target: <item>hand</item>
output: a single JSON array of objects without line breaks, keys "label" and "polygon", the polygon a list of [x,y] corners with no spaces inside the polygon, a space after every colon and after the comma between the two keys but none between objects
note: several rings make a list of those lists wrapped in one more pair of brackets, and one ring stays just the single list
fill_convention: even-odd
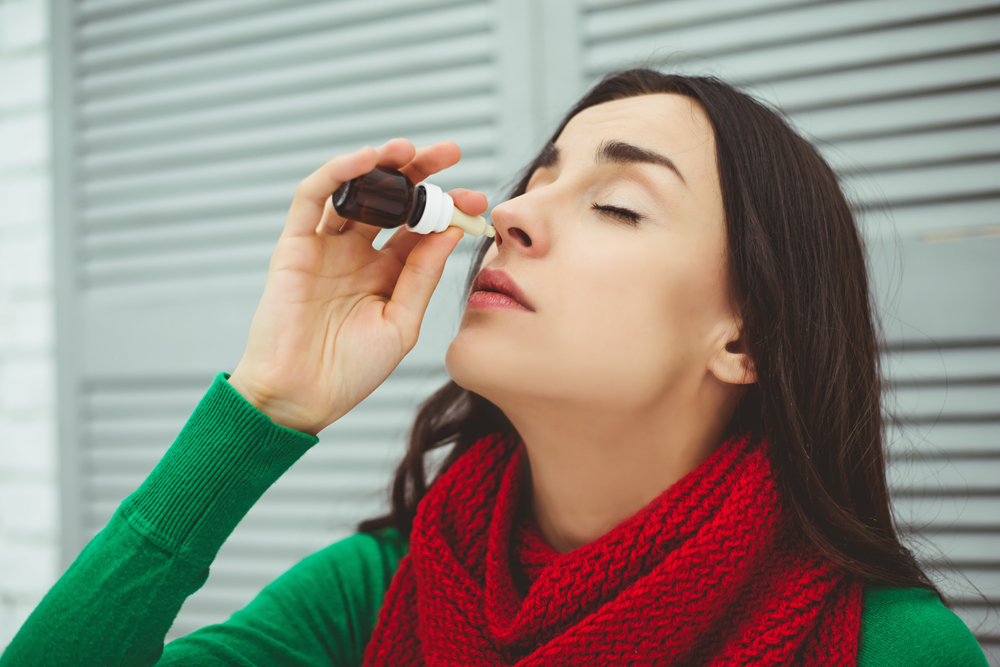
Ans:
[{"label": "hand", "polygon": [[[415,183],[458,162],[461,150],[450,141],[416,149],[407,139],[393,139],[377,149],[367,148],[331,159],[298,185],[283,232],[272,256],[264,292],[252,322],[245,353],[228,382],[276,423],[313,435],[340,418],[375,390],[415,345],[425,311],[448,257],[464,233],[453,226],[442,232],[423,235],[399,227],[379,251],[371,245],[381,228],[340,218],[331,206],[331,194],[341,183],[367,173],[377,165],[398,168]],[[466,189],[450,192],[458,209],[474,216],[486,211],[486,195]]]}]

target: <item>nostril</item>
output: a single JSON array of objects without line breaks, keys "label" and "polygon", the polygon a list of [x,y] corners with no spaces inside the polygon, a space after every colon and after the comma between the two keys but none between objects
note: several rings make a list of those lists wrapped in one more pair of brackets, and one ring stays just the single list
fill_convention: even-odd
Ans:
[{"label": "nostril", "polygon": [[532,244],[530,237],[522,230],[518,228],[510,228],[509,233],[517,235],[521,240],[526,247],[530,247]]}]

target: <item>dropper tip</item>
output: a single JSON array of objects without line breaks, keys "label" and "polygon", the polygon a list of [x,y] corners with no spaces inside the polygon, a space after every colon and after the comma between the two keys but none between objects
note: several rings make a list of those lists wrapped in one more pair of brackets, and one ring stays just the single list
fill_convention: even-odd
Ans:
[{"label": "dropper tip", "polygon": [[485,235],[492,238],[495,237],[495,229],[493,226],[487,225],[485,229]]}]

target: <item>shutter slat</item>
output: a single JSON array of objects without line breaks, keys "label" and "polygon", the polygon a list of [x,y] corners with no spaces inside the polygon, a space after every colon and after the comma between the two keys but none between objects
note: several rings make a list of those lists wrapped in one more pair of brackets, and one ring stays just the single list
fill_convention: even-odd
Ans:
[{"label": "shutter slat", "polygon": [[349,84],[332,88],[322,87],[275,98],[269,97],[203,109],[179,110],[167,115],[131,115],[111,124],[87,125],[80,130],[80,149],[85,153],[151,146],[197,136],[210,136],[221,132],[244,131],[251,128],[266,128],[275,123],[290,123],[337,117],[341,115],[423,102],[481,94],[494,89],[495,69],[490,63],[465,65],[459,63],[452,67]]},{"label": "shutter slat", "polygon": [[907,529],[923,529],[929,527],[936,529],[957,528],[987,530],[1000,530],[1000,517],[997,512],[998,496],[939,495],[913,494],[896,498],[893,507],[896,520]]},{"label": "shutter slat", "polygon": [[[339,29],[355,30],[369,22],[376,25],[393,23],[392,18],[404,14],[416,21],[440,7],[457,3],[438,0],[343,0],[334,3],[303,3],[296,7],[275,5],[272,11],[256,12],[239,11],[239,1],[225,0],[214,13],[222,20],[208,21],[190,17],[190,12],[203,13],[214,3],[202,1],[175,6],[175,19],[160,23],[154,14],[138,14],[118,21],[118,38],[114,39],[115,21],[81,25],[79,47],[81,51],[78,66],[81,73],[89,75],[115,68],[141,68],[143,63],[169,59],[182,62],[194,56],[211,58],[211,54],[223,50],[233,50],[247,44],[265,44],[272,41],[300,37],[316,32],[335,32]],[[144,20],[152,30],[142,30],[136,23]],[[223,13],[228,7],[230,11],[228,18]]]},{"label": "shutter slat", "polygon": [[[752,20],[731,21],[724,25],[711,24],[682,28],[659,34],[646,34],[630,39],[603,43],[590,48],[585,73],[591,78],[622,66],[622,62],[655,54],[653,64],[693,74],[704,73],[705,69],[725,75],[738,69],[741,82],[805,76],[810,72],[847,70],[879,61],[897,62],[909,58],[925,60],[932,54],[971,50],[996,45],[998,16],[962,16],[948,22],[946,31],[938,24],[895,25],[891,22],[881,29],[846,33],[837,23],[861,21],[860,13],[847,11],[835,5],[820,5],[783,16],[779,23],[771,16],[759,16]],[[833,14],[836,19],[829,24],[817,21],[811,14]],[[911,3],[896,3],[896,12],[905,12]],[[869,6],[883,7],[888,3],[880,2]],[[761,30],[757,24],[767,24],[768,30]],[[774,36],[774,27],[780,27],[780,35]]]},{"label": "shutter slat", "polygon": [[976,197],[986,194],[1000,194],[1000,158],[994,160],[964,164],[946,164],[920,168],[906,168],[893,171],[881,171],[873,176],[863,173],[847,176],[841,179],[842,185],[851,196],[852,202],[861,206],[904,205],[914,201],[940,201]]},{"label": "shutter slat", "polygon": [[491,122],[495,114],[495,97],[491,94],[480,94],[441,102],[437,101],[378,109],[287,125],[281,124],[263,129],[236,130],[217,135],[180,140],[160,145],[134,147],[124,150],[102,152],[86,156],[83,161],[83,177],[88,180],[110,175],[124,175],[130,170],[156,172],[194,163],[217,163],[236,158],[255,158],[311,149],[314,153],[317,146],[342,144],[355,145],[362,139],[388,134],[386,123],[400,125],[404,131],[412,133],[431,128],[439,129]]},{"label": "shutter slat", "polygon": [[[918,495],[922,494],[939,495],[945,491],[956,494],[960,496],[970,490],[977,492],[990,491],[995,488],[1000,476],[1000,457],[984,457],[982,458],[964,458],[951,460],[933,459],[928,460],[920,459],[896,460],[888,467],[887,476],[894,492],[901,495]],[[1000,488],[991,494],[994,503],[1000,501]],[[1000,532],[1000,518],[996,518],[992,527]]]},{"label": "shutter slat", "polygon": [[908,545],[921,560],[933,563],[941,562],[943,556],[954,565],[962,566],[981,562],[986,554],[1000,554],[1000,531],[977,533],[951,532],[942,530],[933,532],[924,532],[911,541]]},{"label": "shutter slat", "polygon": [[870,137],[881,133],[896,134],[928,127],[955,126],[992,120],[997,116],[996,109],[1000,108],[1000,86],[985,89],[931,94],[898,100],[874,101],[853,106],[797,112],[793,119],[796,126],[808,135],[824,141],[841,141],[856,137]]},{"label": "shutter slat", "polygon": [[997,85],[1000,68],[1000,51],[940,58],[925,62],[912,62],[895,65],[875,66],[856,71],[819,75],[801,79],[767,82],[752,87],[751,91],[760,97],[779,106],[789,113],[856,104],[866,101],[933,93],[942,90],[956,90],[977,85]]},{"label": "shutter slat", "polygon": [[896,208],[889,219],[881,211],[867,212],[862,218],[865,231],[887,234],[897,231],[901,235],[916,237],[931,230],[973,228],[997,224],[1000,219],[1000,196],[993,198],[983,198],[970,201],[950,202],[926,204],[916,207]]},{"label": "shutter slat", "polygon": [[829,163],[841,173],[862,170],[868,173],[913,165],[924,165],[945,163],[997,160],[1000,155],[1000,118],[995,124],[884,137],[866,138],[861,140],[843,141],[822,146],[821,151]]},{"label": "shutter slat", "polygon": [[203,0],[197,3],[191,3],[175,0],[168,2],[153,3],[143,0],[79,0],[74,17],[80,31],[86,30],[99,33],[103,30],[114,35],[116,26],[124,32],[123,37],[129,38],[129,29],[139,31],[161,24],[180,23],[209,20],[213,17],[219,18],[232,17],[236,9],[245,8],[248,12],[269,10],[281,5],[305,4],[313,0]]},{"label": "shutter slat", "polygon": [[[145,91],[187,90],[207,82],[218,83],[244,79],[252,72],[254,76],[269,72],[280,72],[290,76],[304,67],[313,70],[317,65],[341,62],[359,62],[361,58],[380,58],[383,51],[396,52],[401,48],[413,49],[428,44],[445,44],[457,35],[466,36],[489,31],[492,18],[491,7],[485,3],[453,10],[408,16],[395,16],[360,26],[356,25],[304,35],[294,35],[285,40],[250,42],[239,48],[224,49],[210,54],[195,54],[188,58],[176,58],[88,76],[78,93],[86,98],[101,97],[108,99],[134,96]],[[127,54],[123,56],[132,63],[143,56]],[[182,34],[175,39],[186,44],[190,35]]]},{"label": "shutter slat", "polygon": [[946,345],[939,349],[912,350],[903,353],[897,352],[883,356],[884,369],[891,375],[894,382],[923,383],[941,384],[952,378],[1000,378],[1000,343],[998,347],[976,347],[949,349]]},{"label": "shutter slat", "polygon": [[814,4],[806,0],[675,0],[671,2],[640,2],[628,1],[596,2],[585,0],[581,4],[583,19],[581,29],[583,41],[588,42],[591,50],[595,41],[602,38],[626,37],[647,32],[681,28],[688,25],[700,25],[768,14],[782,10],[788,11],[800,6]]},{"label": "shutter slat", "polygon": [[494,55],[488,43],[490,34],[483,34],[465,35],[433,43],[423,43],[348,57],[304,63],[297,67],[260,72],[252,71],[237,73],[230,77],[185,85],[181,83],[166,89],[157,89],[105,99],[100,97],[83,105],[79,120],[87,126],[118,123],[130,117],[156,118],[199,109],[219,108],[281,96],[298,94],[318,89],[400,76],[410,73],[450,69],[455,66],[487,63]]},{"label": "shutter slat", "polygon": [[895,456],[912,455],[915,451],[927,455],[971,451],[987,453],[1000,450],[1000,422],[938,422],[915,424],[905,424],[901,426],[890,425],[887,430],[886,439],[889,451]]},{"label": "shutter slat", "polygon": [[[693,29],[704,31],[710,41],[704,48],[711,48],[712,42],[721,38],[745,40],[748,35],[768,37],[775,42],[793,37],[818,37],[829,31],[854,31],[867,29],[870,25],[898,21],[904,17],[946,13],[929,1],[904,3],[900,0],[865,4],[865,11],[858,11],[859,2],[841,2],[832,6],[827,3],[800,0],[740,2],[729,0],[708,0],[700,2],[686,1],[664,3],[647,2],[606,12],[594,10],[585,13],[582,28],[584,39],[590,50],[596,50],[602,41],[628,39],[653,33],[683,35]],[[976,7],[976,2],[954,4],[958,7]],[[734,25],[747,27],[746,31],[735,31]]]},{"label": "shutter slat", "polygon": [[966,416],[970,419],[980,418],[1000,419],[1000,377],[994,376],[989,383],[965,385],[954,383],[949,386],[897,387],[893,393],[894,400],[887,401],[893,413],[904,419],[916,418],[932,421],[937,418],[944,420],[960,418]]}]

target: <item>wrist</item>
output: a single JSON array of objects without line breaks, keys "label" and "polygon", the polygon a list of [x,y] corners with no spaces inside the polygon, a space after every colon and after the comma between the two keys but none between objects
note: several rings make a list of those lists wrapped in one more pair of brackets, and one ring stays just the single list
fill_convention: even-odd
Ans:
[{"label": "wrist", "polygon": [[279,399],[271,391],[257,383],[244,377],[237,368],[228,379],[229,384],[249,403],[259,411],[267,416],[276,424],[304,433],[316,436],[319,430],[301,416],[296,414],[299,410],[288,410],[287,402]]},{"label": "wrist", "polygon": [[253,390],[240,374],[238,367],[227,379],[228,383],[247,401],[260,411],[264,412],[263,407],[267,401],[259,395],[257,391]]}]

